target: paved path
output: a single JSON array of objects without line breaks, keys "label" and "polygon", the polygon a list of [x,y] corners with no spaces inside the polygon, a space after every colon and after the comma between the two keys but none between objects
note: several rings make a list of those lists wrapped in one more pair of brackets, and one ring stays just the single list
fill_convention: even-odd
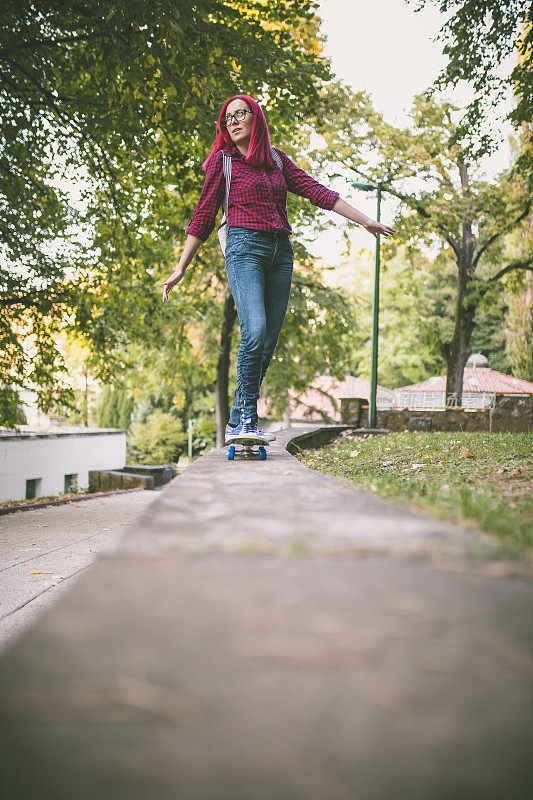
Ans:
[{"label": "paved path", "polygon": [[307,469],[284,451],[291,432],[282,432],[265,462],[226,462],[224,451],[213,451],[176,478],[132,524],[106,541],[100,558],[0,660],[3,772],[11,796],[127,800],[323,800],[466,800],[512,800],[531,796],[532,696],[532,588],[525,576],[492,574],[491,541],[398,507]]},{"label": "paved path", "polygon": [[115,532],[127,526],[157,495],[152,491],[140,491],[76,502],[27,511],[20,511],[0,517],[0,653],[4,650],[60,596],[76,582],[78,576],[96,559],[105,540]]}]

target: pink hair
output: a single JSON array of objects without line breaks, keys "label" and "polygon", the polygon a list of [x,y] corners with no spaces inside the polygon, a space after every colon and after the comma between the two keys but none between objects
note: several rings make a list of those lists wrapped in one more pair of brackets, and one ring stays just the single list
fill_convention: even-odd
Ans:
[{"label": "pink hair", "polygon": [[271,141],[266,118],[259,104],[251,97],[247,95],[241,94],[229,98],[223,106],[216,124],[217,135],[208,156],[201,166],[205,169],[207,162],[212,155],[220,150],[232,147],[233,143],[225,126],[222,121],[226,114],[226,108],[233,100],[240,99],[244,100],[249,106],[254,115],[248,152],[245,161],[252,166],[269,170],[275,169],[275,164],[271,154]]}]

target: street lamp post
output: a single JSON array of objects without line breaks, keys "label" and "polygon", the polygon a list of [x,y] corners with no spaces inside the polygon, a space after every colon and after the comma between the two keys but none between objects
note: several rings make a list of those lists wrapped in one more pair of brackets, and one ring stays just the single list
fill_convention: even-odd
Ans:
[{"label": "street lamp post", "polygon": [[[369,411],[367,428],[377,428],[377,412],[376,407],[378,359],[379,313],[380,258],[380,235],[377,233],[376,240],[373,309],[372,342],[371,379]],[[377,222],[380,222],[381,196],[383,185],[380,181],[376,186],[369,183],[351,182],[354,187],[366,191],[377,190]]]},{"label": "street lamp post", "polygon": [[192,440],[193,434],[193,428],[197,421],[196,419],[188,419],[188,426],[187,430],[188,436],[188,458],[192,460],[193,446]]}]

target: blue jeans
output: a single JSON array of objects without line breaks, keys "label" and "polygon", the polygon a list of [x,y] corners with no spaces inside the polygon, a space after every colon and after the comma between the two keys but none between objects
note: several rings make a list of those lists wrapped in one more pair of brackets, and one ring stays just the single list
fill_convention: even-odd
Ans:
[{"label": "blue jeans", "polygon": [[265,231],[236,227],[228,227],[225,257],[225,268],[231,293],[234,299],[240,323],[241,339],[237,361],[237,387],[229,421],[233,426],[239,423],[244,401],[246,406],[246,417],[257,421],[257,402],[261,384],[273,354],[284,320],[290,294],[293,268],[293,250],[289,235],[282,231]]}]

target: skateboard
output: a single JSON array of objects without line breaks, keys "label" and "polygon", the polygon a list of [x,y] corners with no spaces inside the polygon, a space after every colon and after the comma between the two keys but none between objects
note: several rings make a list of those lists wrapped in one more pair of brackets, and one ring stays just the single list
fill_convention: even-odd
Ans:
[{"label": "skateboard", "polygon": [[[264,439],[251,436],[241,436],[233,440],[229,445],[227,456],[228,460],[234,460],[236,454],[248,458],[254,458],[258,454],[260,460],[266,460],[267,456],[266,447],[269,444]],[[240,446],[240,449],[236,450],[236,446]]]}]

